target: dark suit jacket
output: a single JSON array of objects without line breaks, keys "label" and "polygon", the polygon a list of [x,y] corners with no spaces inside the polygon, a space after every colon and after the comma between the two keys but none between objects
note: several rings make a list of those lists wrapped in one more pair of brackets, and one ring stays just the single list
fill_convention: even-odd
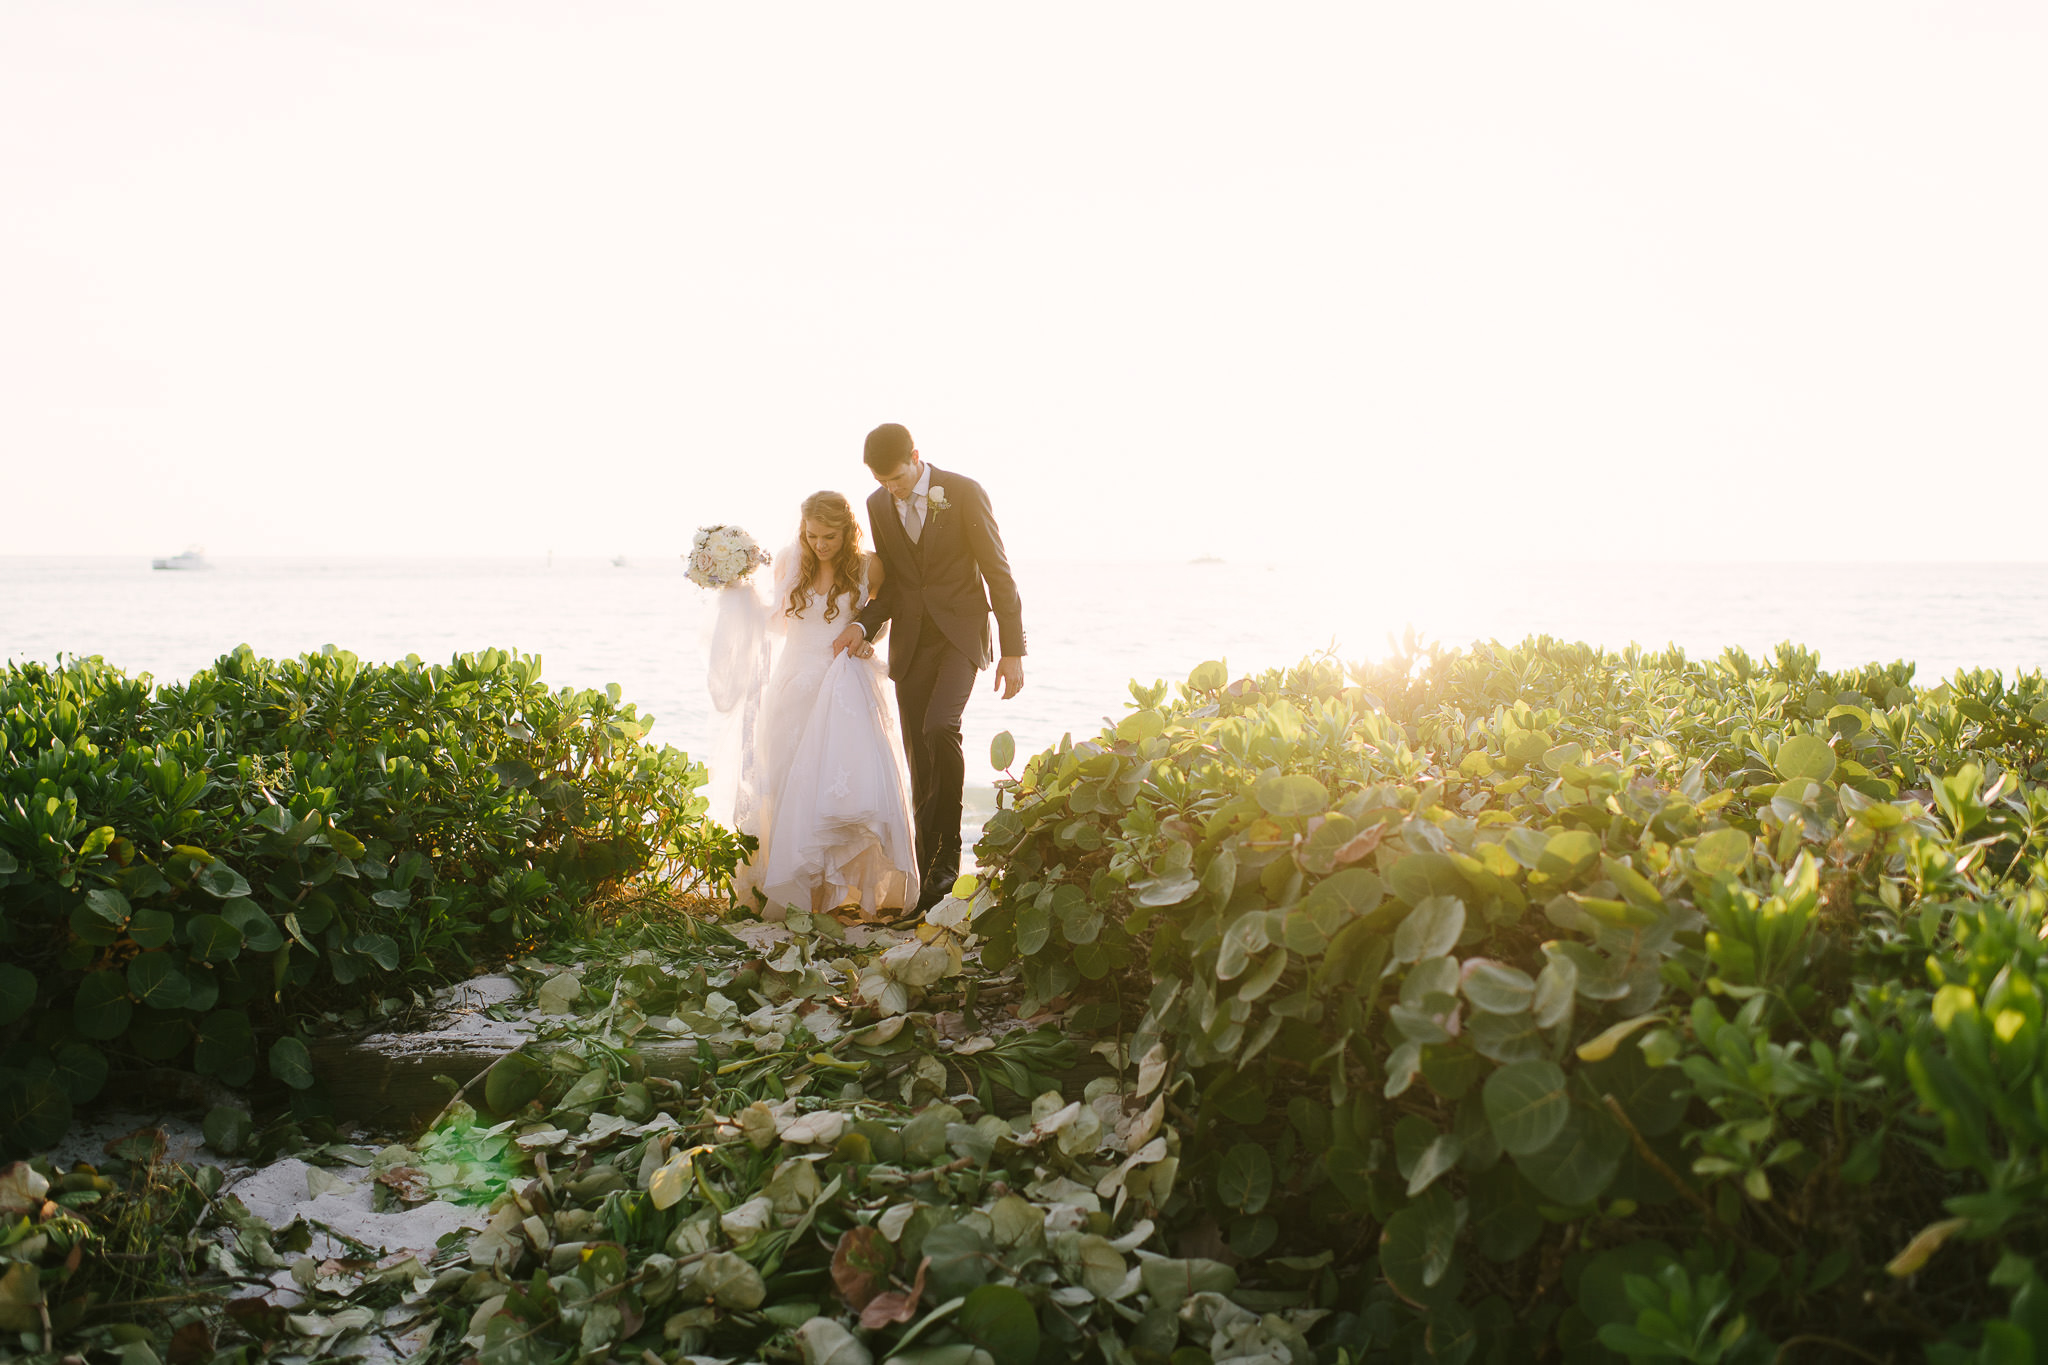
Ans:
[{"label": "dark suit jacket", "polygon": [[927,619],[980,668],[993,662],[988,616],[995,615],[1003,657],[1025,655],[1025,633],[1021,619],[1021,602],[985,491],[973,479],[932,466],[928,488],[943,488],[948,508],[930,507],[918,543],[909,541],[890,493],[878,487],[867,500],[871,532],[885,572],[882,590],[857,619],[872,640],[885,622],[893,622],[890,656],[890,676],[900,678],[908,667]]}]

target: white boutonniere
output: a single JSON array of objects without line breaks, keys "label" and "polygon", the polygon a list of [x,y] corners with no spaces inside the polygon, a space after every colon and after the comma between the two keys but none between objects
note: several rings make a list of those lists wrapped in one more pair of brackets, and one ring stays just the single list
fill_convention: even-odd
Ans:
[{"label": "white boutonniere", "polygon": [[948,510],[950,506],[945,490],[941,485],[934,484],[929,487],[927,496],[929,506],[935,510]]}]

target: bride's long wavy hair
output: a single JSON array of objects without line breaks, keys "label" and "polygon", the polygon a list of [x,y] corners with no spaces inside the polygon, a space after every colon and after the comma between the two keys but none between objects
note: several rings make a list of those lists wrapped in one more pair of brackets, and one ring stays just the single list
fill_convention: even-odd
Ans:
[{"label": "bride's long wavy hair", "polygon": [[825,621],[837,620],[840,596],[852,597],[860,581],[862,566],[861,533],[850,503],[843,495],[832,491],[821,491],[810,496],[801,503],[798,534],[799,566],[786,611],[790,617],[801,617],[821,562],[804,532],[804,522],[816,522],[842,533],[840,547],[832,562],[833,586],[824,614]]}]

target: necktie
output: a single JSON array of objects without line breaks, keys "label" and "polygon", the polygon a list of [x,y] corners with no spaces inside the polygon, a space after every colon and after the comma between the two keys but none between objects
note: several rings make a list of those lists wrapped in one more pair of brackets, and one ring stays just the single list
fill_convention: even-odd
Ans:
[{"label": "necktie", "polygon": [[919,509],[917,496],[913,493],[904,503],[904,519],[906,531],[910,540],[915,544],[920,540],[923,517]]}]

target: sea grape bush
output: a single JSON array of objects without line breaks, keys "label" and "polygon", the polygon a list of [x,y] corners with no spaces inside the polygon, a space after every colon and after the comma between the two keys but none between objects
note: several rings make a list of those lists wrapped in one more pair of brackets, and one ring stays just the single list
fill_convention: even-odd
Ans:
[{"label": "sea grape bush", "polygon": [[380,667],[333,648],[291,660],[258,659],[245,645],[183,684],[157,687],[94,658],[6,666],[0,685],[0,1145],[36,1146],[63,1132],[72,1106],[95,1096],[113,1065],[185,1065],[236,1086],[253,1079],[263,1058],[272,1077],[299,1088],[312,1084],[307,1049],[288,1029],[294,1014],[366,1006],[471,967],[477,957],[565,922],[593,895],[649,870],[720,884],[744,854],[744,842],[704,818],[704,769],[677,750],[644,742],[651,720],[607,691],[545,688],[538,658],[490,649],[431,667],[414,658]]},{"label": "sea grape bush", "polygon": [[1768,1360],[1795,1343],[1876,1360],[1905,1341],[1939,1362],[2026,1360],[2047,1349],[2048,1153],[2048,684],[1981,671],[1918,688],[1906,663],[1830,674],[1804,649],[1695,662],[1676,650],[1612,652],[1540,639],[1462,651],[1418,650],[1349,671],[1329,657],[1233,682],[1221,664],[1203,664],[1177,692],[1133,684],[1133,711],[1099,736],[1039,753],[1006,782],[977,852],[996,893],[974,922],[987,968],[1016,963],[1028,1000],[1127,1039],[1130,1058],[1169,1068],[1186,1146],[1172,1217],[1187,1244],[1225,1248],[1252,1285],[1260,1267],[1332,1257],[1313,1304],[1333,1311],[1311,1337],[1320,1355],[1358,1360]]}]

